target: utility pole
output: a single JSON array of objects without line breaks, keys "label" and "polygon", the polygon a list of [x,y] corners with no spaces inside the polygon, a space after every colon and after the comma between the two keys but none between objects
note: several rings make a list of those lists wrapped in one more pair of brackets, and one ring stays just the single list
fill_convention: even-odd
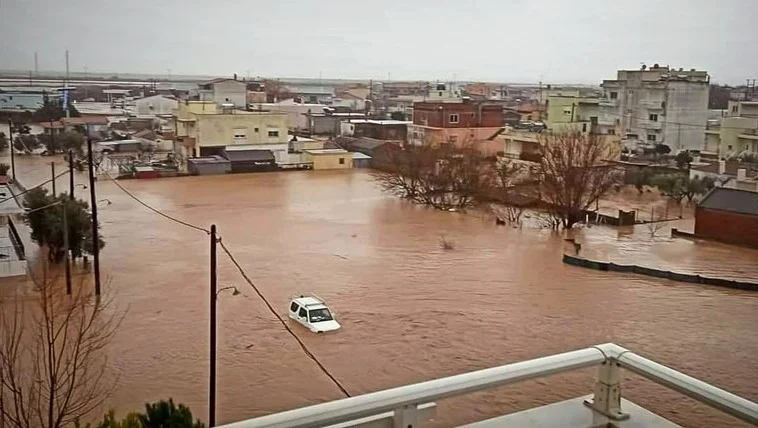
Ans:
[{"label": "utility pole", "polygon": [[95,186],[95,175],[93,159],[92,141],[91,138],[87,138],[88,153],[89,173],[90,201],[92,212],[92,228],[93,250],[93,261],[95,285],[95,294],[99,297],[101,293],[99,262],[99,237],[98,230],[97,207],[96,191]]},{"label": "utility pole", "polygon": [[66,201],[61,202],[61,208],[63,212],[63,226],[64,248],[65,277],[66,279],[66,290],[68,295],[72,295],[71,276],[71,272],[69,252],[70,252],[69,243],[69,230],[67,218],[67,214]]},{"label": "utility pole", "polygon": [[34,54],[34,75],[37,76],[39,71],[38,68],[38,52],[35,51]]},{"label": "utility pole", "polygon": [[8,123],[9,129],[10,146],[11,162],[11,176],[14,183],[16,179],[15,176],[15,157],[14,155],[15,151],[13,137],[13,122],[9,119]]},{"label": "utility pole", "polygon": [[68,154],[69,179],[69,196],[71,200],[74,200],[74,172],[73,153],[72,149],[69,149]]},{"label": "utility pole", "polygon": [[56,185],[55,168],[55,164],[52,160],[50,164],[51,168],[52,186],[52,192],[54,198],[56,195]]},{"label": "utility pole", "polygon": [[215,427],[216,388],[216,309],[217,287],[217,261],[216,248],[217,244],[216,225],[212,224],[210,230],[210,362],[209,385],[209,427]]}]

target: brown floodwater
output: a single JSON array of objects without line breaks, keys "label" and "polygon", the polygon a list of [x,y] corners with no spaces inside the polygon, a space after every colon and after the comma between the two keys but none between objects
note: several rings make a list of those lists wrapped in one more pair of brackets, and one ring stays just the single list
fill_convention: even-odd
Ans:
[{"label": "brown floodwater", "polygon": [[[289,172],[119,182],[149,204],[169,214],[204,227],[216,224],[225,243],[282,316],[286,316],[288,298],[299,293],[315,293],[330,302],[344,328],[334,334],[314,336],[295,325],[295,332],[353,395],[613,341],[645,356],[758,402],[758,293],[687,284],[627,274],[587,270],[562,264],[563,236],[543,229],[498,227],[486,216],[436,212],[383,195],[364,170],[349,172]],[[145,209],[105,179],[98,181],[98,198],[110,200],[99,205],[106,246],[102,253],[102,271],[116,306],[128,314],[109,349],[110,365],[119,375],[117,388],[106,404],[121,413],[142,407],[142,403],[169,397],[188,405],[199,418],[207,418],[208,328],[208,236],[172,222]],[[244,295],[222,294],[219,300],[218,421],[224,423],[340,398],[340,392],[301,351],[223,255],[219,255],[219,286],[236,285]],[[734,271],[744,276],[756,275],[758,252],[737,247],[653,237],[642,227],[623,229],[595,227],[575,231],[585,250],[647,265],[683,263],[701,270]],[[595,370],[586,370],[441,401],[435,425],[447,427],[590,393]],[[623,396],[685,426],[743,426],[731,417],[625,372]],[[21,181],[28,187],[44,180],[50,171],[41,158],[17,161]],[[454,250],[441,249],[441,236],[454,243]]]}]

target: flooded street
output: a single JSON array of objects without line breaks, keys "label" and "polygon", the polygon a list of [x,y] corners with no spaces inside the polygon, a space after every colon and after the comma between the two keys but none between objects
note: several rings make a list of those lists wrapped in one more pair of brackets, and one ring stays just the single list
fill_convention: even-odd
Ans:
[{"label": "flooded street", "polygon": [[[328,301],[344,328],[335,334],[316,336],[295,325],[295,331],[336,378],[354,395],[612,341],[644,356],[758,402],[758,293],[687,284],[628,274],[595,271],[562,264],[563,236],[547,230],[498,227],[488,218],[428,210],[382,194],[364,170],[348,172],[291,172],[123,181],[119,183],[149,205],[180,219],[204,227],[216,224],[222,239],[281,316],[285,316],[290,296],[313,292]],[[209,238],[205,233],[174,223],[144,208],[105,178],[98,183],[99,210],[106,246],[100,256],[105,288],[127,315],[110,349],[110,365],[120,374],[117,389],[107,404],[120,414],[142,407],[143,403],[170,397],[189,406],[200,419],[207,419]],[[303,353],[223,254],[219,251],[219,287],[235,285],[244,295],[221,294],[219,302],[218,422],[224,423],[339,398],[340,392]],[[645,264],[686,265],[718,273],[740,272],[741,277],[758,275],[758,251],[692,241],[657,242],[640,226],[627,232],[597,226],[575,232],[588,250]],[[437,426],[460,424],[591,393],[595,370],[586,370],[439,402]],[[684,426],[742,426],[737,420],[624,371],[623,396]],[[49,178],[49,158],[18,158],[16,163],[21,183],[31,187]],[[448,252],[439,245],[442,235],[455,244]],[[78,196],[89,200],[88,190],[78,187]],[[66,189],[67,177],[58,180],[59,192]],[[76,181],[85,183],[85,173],[78,173]]]}]

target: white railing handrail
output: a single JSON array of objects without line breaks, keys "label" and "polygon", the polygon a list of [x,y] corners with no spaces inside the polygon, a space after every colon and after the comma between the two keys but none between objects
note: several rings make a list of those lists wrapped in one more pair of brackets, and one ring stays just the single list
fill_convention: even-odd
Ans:
[{"label": "white railing handrail", "polygon": [[627,369],[653,381],[740,419],[758,426],[758,404],[682,373],[633,353],[629,352],[621,355],[618,361],[621,367]]},{"label": "white railing handrail", "polygon": [[432,380],[324,403],[224,425],[223,428],[257,428],[261,427],[296,428],[332,425],[395,410],[409,406],[416,406],[451,397],[522,381],[593,366],[606,362],[615,363],[636,373],[749,423],[758,424],[758,404],[691,377],[635,354],[615,344],[609,343],[588,348]]},{"label": "white railing handrail", "polygon": [[223,425],[224,428],[255,428],[260,427],[295,428],[325,426],[382,413],[406,406],[423,404],[450,397],[507,384],[597,365],[605,361],[604,355],[596,347],[578,350],[452,376],[394,388],[296,409],[239,422]]}]

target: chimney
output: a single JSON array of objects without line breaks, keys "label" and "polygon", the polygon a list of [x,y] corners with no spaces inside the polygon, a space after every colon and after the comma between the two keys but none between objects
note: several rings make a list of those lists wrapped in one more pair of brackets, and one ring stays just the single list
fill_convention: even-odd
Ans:
[{"label": "chimney", "polygon": [[719,164],[718,173],[721,174],[725,174],[726,170],[726,161],[724,160],[719,160]]},{"label": "chimney", "polygon": [[738,181],[742,181],[746,180],[746,169],[744,168],[741,168],[737,169],[737,179]]}]

